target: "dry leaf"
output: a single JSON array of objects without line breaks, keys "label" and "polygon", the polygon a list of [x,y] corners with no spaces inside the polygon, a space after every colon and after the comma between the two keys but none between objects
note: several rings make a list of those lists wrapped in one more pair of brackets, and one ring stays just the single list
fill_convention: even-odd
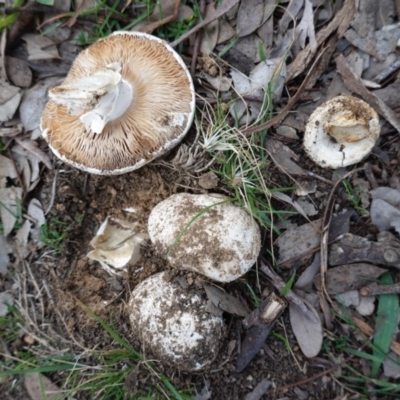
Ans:
[{"label": "dry leaf", "polygon": [[291,326],[298,343],[304,355],[309,358],[314,357],[318,354],[321,349],[323,338],[323,330],[321,321],[319,315],[312,305],[307,301],[299,297],[299,301],[303,303],[302,305],[291,303],[289,305],[289,311]]},{"label": "dry leaf", "polygon": [[[331,268],[327,271],[326,278],[326,288],[329,294],[332,295],[343,293],[352,290],[356,290],[361,288],[387,271],[372,264],[362,263],[358,263],[356,264],[349,264]],[[319,274],[315,276],[313,281],[318,290],[321,290],[321,275]]]},{"label": "dry leaf", "polygon": [[5,187],[6,181],[7,178],[12,179],[17,178],[17,174],[13,162],[8,158],[2,155],[0,155],[0,189]]},{"label": "dry leaf", "polygon": [[234,314],[242,317],[246,317],[249,313],[240,300],[233,296],[227,293],[223,290],[217,287],[217,286],[205,284],[204,288],[210,301],[217,307],[231,314]]},{"label": "dry leaf", "polygon": [[63,398],[61,389],[53,383],[50,379],[43,375],[38,373],[30,373],[25,375],[24,381],[24,385],[31,399],[32,400],[60,400],[60,398]]},{"label": "dry leaf", "polygon": [[27,44],[28,60],[41,60],[60,59],[60,57],[57,48],[51,39],[48,38],[39,34],[32,34],[25,34],[21,37]]},{"label": "dry leaf", "polygon": [[303,6],[304,0],[291,0],[287,8],[286,9],[284,14],[279,22],[279,26],[281,31],[284,32],[286,31],[289,24],[294,21],[297,15]]},{"label": "dry leaf", "polygon": [[[210,54],[214,49],[218,41],[219,31],[219,25],[218,20],[214,20],[216,21],[211,22],[204,27],[204,32],[200,46],[200,52],[206,54]],[[206,7],[204,18],[205,20],[212,16],[216,14],[216,11],[214,2],[210,2]]]},{"label": "dry leaf", "polygon": [[12,187],[8,188],[4,188],[0,189],[0,211],[1,221],[3,225],[3,233],[5,237],[11,232],[14,226],[17,221],[21,207],[22,188],[17,187]]},{"label": "dry leaf", "polygon": [[271,196],[276,199],[280,201],[290,205],[300,214],[306,219],[309,220],[307,216],[307,214],[298,202],[293,200],[287,195],[285,193],[279,192],[271,192]]},{"label": "dry leaf", "polygon": [[342,77],[345,84],[348,89],[362,97],[364,101],[368,103],[381,115],[395,128],[400,132],[400,121],[397,117],[395,113],[378,97],[373,93],[369,91],[365,87],[361,80],[351,69],[347,61],[343,55],[339,55],[335,60],[337,65],[337,70]]},{"label": "dry leaf", "polygon": [[262,379],[252,391],[245,396],[244,400],[258,400],[262,398],[262,397],[267,391],[270,387],[272,383],[271,381],[266,379]]},{"label": "dry leaf", "polygon": [[389,230],[393,228],[400,234],[400,210],[394,207],[387,202],[381,199],[373,199],[372,202],[370,212],[371,217],[371,221],[378,229],[381,232]]},{"label": "dry leaf", "polygon": [[30,250],[28,247],[28,240],[29,234],[31,230],[31,224],[29,220],[25,220],[22,226],[17,232],[15,236],[16,251],[22,259],[25,259],[30,254]]},{"label": "dry leaf", "polygon": [[14,297],[9,293],[5,292],[1,292],[0,295],[0,317],[7,315],[9,306],[12,306],[14,302]]},{"label": "dry leaf", "polygon": [[240,37],[246,36],[250,34],[256,30],[263,22],[264,10],[264,0],[247,0],[241,2],[237,15],[237,27],[236,25],[237,36]]},{"label": "dry leaf", "polygon": [[6,67],[7,75],[12,83],[16,86],[23,88],[30,88],[32,81],[32,73],[26,61],[17,58],[11,57],[6,57]]},{"label": "dry leaf", "polygon": [[48,100],[47,93],[49,88],[60,84],[63,78],[57,77],[49,77],[51,78],[44,79],[40,81],[34,86],[27,90],[25,92],[22,98],[20,109],[20,116],[22,124],[27,132],[37,130],[40,136],[39,124],[42,112]]},{"label": "dry leaf", "polygon": [[311,51],[315,52],[317,48],[317,44],[315,34],[314,22],[314,18],[312,6],[310,0],[305,0],[304,10],[303,12],[303,16],[299,24],[296,28],[296,33],[299,35],[297,39],[299,43],[301,48],[304,48],[307,37],[309,38],[309,43]]},{"label": "dry leaf", "polygon": [[3,78],[0,78],[0,122],[4,122],[10,120],[14,115],[20,103],[21,97],[20,89],[7,83]]},{"label": "dry leaf", "polygon": [[268,153],[274,162],[276,166],[284,172],[290,175],[308,176],[308,174],[299,166],[292,160],[299,161],[299,157],[287,146],[283,145],[281,141],[268,138],[265,142],[265,147]]},{"label": "dry leaf", "polygon": [[320,233],[321,223],[322,220],[317,220],[288,230],[278,237],[276,243],[279,249],[279,265],[293,258],[301,258],[301,262],[304,262],[312,257],[310,250],[319,247],[321,235]]},{"label": "dry leaf", "polygon": [[48,155],[40,149],[39,150],[38,144],[36,141],[30,140],[29,139],[23,140],[16,138],[17,143],[23,148],[27,150],[30,154],[34,156],[42,162],[48,169],[52,169],[53,168],[52,163]]},{"label": "dry leaf", "polygon": [[8,254],[12,253],[13,250],[11,245],[9,244],[7,240],[3,234],[0,234],[0,274],[4,275],[7,273],[7,269],[9,261],[9,257]]}]

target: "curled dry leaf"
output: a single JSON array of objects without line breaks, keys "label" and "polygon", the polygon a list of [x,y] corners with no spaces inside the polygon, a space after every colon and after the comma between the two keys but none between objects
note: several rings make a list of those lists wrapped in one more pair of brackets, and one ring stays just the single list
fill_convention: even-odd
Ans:
[{"label": "curled dry leaf", "polygon": [[310,49],[314,52],[317,48],[317,44],[315,35],[314,20],[313,9],[310,0],[305,0],[303,16],[299,24],[296,28],[296,33],[299,33],[298,41],[301,47],[304,48],[307,37],[309,38]]},{"label": "curled dry leaf", "polygon": [[[328,294],[333,295],[343,293],[352,290],[360,289],[368,284],[372,280],[376,279],[386,271],[386,270],[371,264],[363,263],[359,263],[353,264],[342,265],[328,270],[326,276],[326,287]],[[313,282],[317,289],[321,291],[321,275],[317,274],[314,279]]]},{"label": "curled dry leaf", "polygon": [[[200,51],[205,54],[210,54],[214,49],[218,41],[219,31],[219,24],[218,20],[214,20],[205,26],[204,32],[200,46]],[[212,16],[216,14],[216,11],[214,2],[210,2],[206,7],[204,18],[205,20]]]},{"label": "curled dry leaf", "polygon": [[118,274],[127,270],[128,265],[134,265],[139,261],[141,256],[140,251],[140,247],[148,240],[148,235],[139,232],[139,224],[135,222],[134,223],[111,217],[107,217],[100,227],[95,237],[89,244],[95,249],[87,253],[87,257],[100,263],[103,268],[111,274]]},{"label": "curled dry leaf", "polygon": [[225,311],[231,314],[234,314],[242,317],[246,317],[249,313],[247,309],[240,300],[221,289],[216,286],[205,284],[204,288],[210,301],[216,306]]}]

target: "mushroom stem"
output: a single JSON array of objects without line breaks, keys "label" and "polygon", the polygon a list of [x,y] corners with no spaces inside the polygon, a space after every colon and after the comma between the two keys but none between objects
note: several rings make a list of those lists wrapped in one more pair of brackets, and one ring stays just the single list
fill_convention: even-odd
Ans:
[{"label": "mushroom stem", "polygon": [[133,99],[133,88],[131,84],[122,78],[120,72],[122,66],[118,63],[114,63],[102,68],[97,69],[88,76],[77,80],[70,84],[62,85],[54,88],[49,91],[49,98],[60,105],[66,106],[69,114],[79,116],[79,118],[87,130],[99,134],[101,133],[108,122],[115,120],[121,117],[132,103]]}]

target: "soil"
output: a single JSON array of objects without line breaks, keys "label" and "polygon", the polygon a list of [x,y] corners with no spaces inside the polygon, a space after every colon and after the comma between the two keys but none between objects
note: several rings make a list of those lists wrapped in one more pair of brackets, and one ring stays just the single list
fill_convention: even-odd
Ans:
[{"label": "soil", "polygon": [[[106,177],[87,174],[56,162],[59,169],[46,173],[40,198],[46,210],[54,196],[48,219],[67,223],[68,229],[63,251],[57,255],[47,255],[34,271],[36,279],[46,282],[53,301],[47,304],[46,317],[59,327],[64,335],[88,348],[112,348],[112,337],[82,308],[81,302],[104,320],[111,320],[116,330],[138,350],[149,356],[138,341],[131,335],[127,310],[130,293],[137,284],[153,274],[170,268],[167,262],[150,246],[143,248],[141,261],[120,277],[111,276],[96,262],[89,260],[86,256],[90,249],[90,241],[101,224],[108,215],[139,222],[144,233],[150,211],[157,203],[175,193],[183,190],[195,193],[204,192],[196,180],[188,177],[166,165],[150,165],[122,176]],[[225,313],[224,317],[227,327],[223,344],[216,360],[207,371],[198,373],[186,373],[168,365],[157,365],[157,370],[166,374],[178,389],[194,388],[199,394],[205,385],[212,394],[210,399],[242,399],[264,378],[274,381],[274,386],[262,399],[276,399],[286,395],[290,398],[298,398],[301,390],[311,399],[334,399],[338,391],[335,382],[326,377],[298,386],[295,390],[289,389],[277,392],[276,388],[311,377],[321,371],[321,367],[312,367],[301,353],[291,332],[287,315],[275,325],[274,332],[285,336],[285,329],[294,353],[288,352],[283,342],[271,334],[265,346],[242,373],[236,373],[236,360],[245,331],[242,325],[242,319]],[[129,393],[146,392],[151,380],[146,367],[140,367],[133,377],[128,377],[125,386]],[[223,285],[228,292],[240,298],[250,309],[254,308],[250,297],[243,284],[234,282]],[[253,287],[257,287],[256,274],[252,272],[244,277]],[[135,213],[125,212],[125,208],[135,208]],[[54,178],[57,180],[55,193],[52,192]],[[268,286],[267,282],[262,280],[261,290]],[[269,237],[265,235],[265,243],[269,243]],[[182,188],[190,183],[191,189]]]}]

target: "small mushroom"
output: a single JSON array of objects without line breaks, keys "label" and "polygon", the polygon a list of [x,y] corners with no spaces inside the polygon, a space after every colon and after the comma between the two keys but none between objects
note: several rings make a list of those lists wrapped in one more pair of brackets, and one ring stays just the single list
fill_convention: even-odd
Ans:
[{"label": "small mushroom", "polygon": [[327,168],[334,168],[345,167],[356,163],[362,160],[365,156],[369,154],[379,137],[380,131],[379,118],[377,113],[365,102],[359,99],[349,96],[338,96],[326,102],[316,109],[310,117],[306,127],[304,138],[304,147],[306,152],[313,161],[322,167]]},{"label": "small mushroom", "polygon": [[223,282],[230,282],[245,274],[254,264],[261,248],[261,237],[260,230],[255,220],[242,208],[234,204],[225,196],[217,194],[205,194],[197,195],[185,193],[178,193],[159,203],[151,212],[148,225],[150,239],[160,251],[166,255],[171,265],[178,269],[185,269],[194,271],[216,281]]},{"label": "small mushroom", "polygon": [[96,42],[78,55],[62,85],[49,90],[49,100],[42,114],[41,125],[42,134],[57,157],[75,167],[91,173],[109,175],[126,173],[141,167],[155,158],[160,156],[178,144],[190,128],[194,116],[195,94],[191,77],[182,59],[165,41],[151,35],[138,32],[114,32],[113,34]]},{"label": "small mushroom", "polygon": [[205,293],[192,288],[184,288],[177,279],[171,278],[168,272],[162,272],[151,276],[136,286],[132,293],[128,306],[128,312],[133,334],[141,342],[143,349],[157,360],[167,365],[171,365],[183,371],[197,371],[206,367],[215,359],[222,341],[224,324],[220,316],[209,313]]}]

